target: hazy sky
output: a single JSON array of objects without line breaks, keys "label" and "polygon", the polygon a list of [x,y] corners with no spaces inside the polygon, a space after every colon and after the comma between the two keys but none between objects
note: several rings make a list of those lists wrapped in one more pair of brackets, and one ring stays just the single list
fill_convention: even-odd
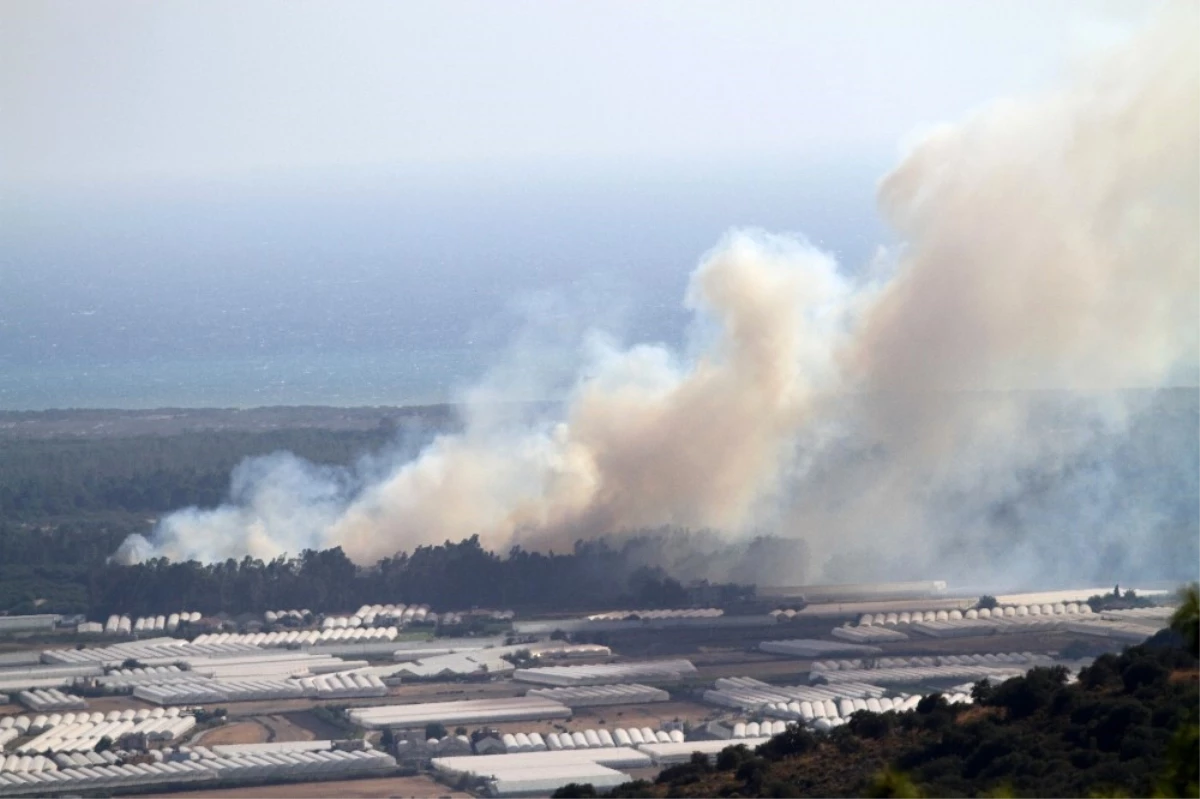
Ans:
[{"label": "hazy sky", "polygon": [[73,185],[349,167],[538,164],[552,170],[622,163],[811,162],[826,157],[890,157],[903,140],[924,125],[950,119],[991,98],[1044,85],[1080,54],[1127,32],[1154,4],[1143,2],[982,2],[859,0],[848,2],[492,2],[289,2],[9,0],[0,6],[0,155],[9,185]]},{"label": "hazy sky", "polygon": [[854,272],[888,236],[875,210],[875,187],[909,140],[930,125],[955,120],[995,98],[1048,87],[1082,58],[1129,35],[1157,4],[1144,2],[980,1],[719,2],[271,1],[8,0],[0,4],[0,408],[411,401],[445,397],[453,381],[471,382],[533,305],[549,303],[566,328],[599,325],[635,340],[679,341],[689,318],[681,303],[688,276],[703,253],[735,225],[803,234]]}]

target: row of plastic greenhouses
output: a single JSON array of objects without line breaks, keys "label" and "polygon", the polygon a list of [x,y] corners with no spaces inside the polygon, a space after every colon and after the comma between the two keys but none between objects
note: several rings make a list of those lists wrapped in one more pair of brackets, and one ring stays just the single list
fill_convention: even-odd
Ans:
[{"label": "row of plastic greenhouses", "polygon": [[277,699],[300,698],[306,694],[298,682],[287,680],[220,680],[198,679],[190,682],[174,682],[162,684],[137,686],[133,692],[133,696],[144,701],[160,705],[199,704]]},{"label": "row of plastic greenhouses", "polygon": [[903,695],[895,697],[887,697],[863,699],[848,699],[801,702],[794,701],[786,703],[778,702],[769,704],[762,709],[765,714],[791,720],[811,721],[817,718],[847,717],[860,710],[878,713],[914,709],[921,698],[919,695]]},{"label": "row of plastic greenhouses", "polygon": [[289,610],[266,611],[264,614],[264,621],[271,624],[290,619],[294,622],[301,622],[307,617],[312,615],[311,611],[307,609],[293,609]]},{"label": "row of plastic greenhouses", "polygon": [[686,659],[615,663],[569,666],[558,666],[518,669],[513,672],[513,680],[555,686],[600,685],[630,679],[647,679],[676,681],[696,672],[694,665]]},{"label": "row of plastic greenhouses", "polygon": [[[806,702],[772,703],[761,709],[764,714],[790,720],[797,720],[808,723],[819,719],[848,718],[856,712],[863,711],[882,713],[893,711],[901,712],[915,709],[923,697],[919,695],[901,695],[896,697],[886,697],[862,699],[847,699]],[[948,703],[972,703],[973,699],[966,693],[961,692],[944,695]]]},{"label": "row of plastic greenhouses", "polygon": [[110,710],[106,713],[56,713],[33,716],[7,716],[0,718],[0,732],[14,731],[21,735],[38,735],[53,727],[89,721],[96,725],[104,721],[143,721],[147,719],[174,719],[180,715],[180,708],[171,708],[137,709],[128,708],[124,710]]},{"label": "row of plastic greenhouses", "polygon": [[46,689],[33,689],[20,692],[17,697],[19,702],[34,712],[44,711],[80,710],[87,707],[86,701],[80,697],[68,694],[57,688],[50,688]]},{"label": "row of plastic greenhouses", "polygon": [[700,608],[696,609],[634,610],[626,611],[613,611],[586,616],[589,621],[606,621],[623,620],[631,618],[656,620],[661,619],[694,618],[716,618],[722,616],[724,611],[718,608]]},{"label": "row of plastic greenhouses", "polygon": [[216,778],[214,772],[197,763],[154,763],[152,764],[95,766],[68,770],[55,770],[36,772],[0,772],[0,796],[42,795],[52,793],[92,793],[139,787],[210,781]]},{"label": "row of plastic greenhouses", "polygon": [[780,720],[765,720],[761,722],[736,722],[732,729],[732,738],[736,739],[766,737],[777,735],[782,733],[786,730],[787,722]]},{"label": "row of plastic greenhouses", "polygon": [[0,760],[0,772],[19,773],[50,771],[55,771],[59,768],[52,759],[39,755],[18,755],[14,754]]},{"label": "row of plastic greenhouses", "polygon": [[391,641],[396,639],[400,633],[398,626],[348,629],[346,628],[325,628],[321,630],[301,630],[279,631],[268,633],[221,633],[200,635],[195,639],[195,643],[238,643],[258,647],[297,647],[333,641]]},{"label": "row of plastic greenhouses", "polygon": [[379,677],[372,674],[332,674],[315,677],[302,678],[297,681],[306,695],[322,698],[347,698],[383,696],[387,694],[387,687]]},{"label": "row of plastic greenhouses", "polygon": [[561,703],[535,696],[524,696],[420,703],[398,704],[353,708],[348,713],[350,719],[358,725],[369,729],[422,727],[429,722],[438,722],[449,727],[460,724],[511,722],[570,718],[573,711]]},{"label": "row of plastic greenhouses", "polygon": [[1013,619],[1043,616],[1056,616],[1087,615],[1093,612],[1086,603],[1071,603],[1012,605],[987,609],[920,611],[893,612],[873,614],[865,614],[859,621],[859,626],[908,624],[922,622],[971,620],[980,619],[1003,618]]},{"label": "row of plastic greenhouses", "polygon": [[104,634],[130,634],[136,632],[174,632],[181,623],[192,623],[201,621],[202,615],[199,611],[191,611],[165,615],[131,618],[130,616],[110,615],[103,627]]},{"label": "row of plastic greenhouses", "polygon": [[[726,747],[733,745],[727,738],[716,740],[694,741],[646,744],[637,750],[651,758],[655,766],[662,767],[689,762],[698,754],[704,757],[711,762]],[[758,746],[770,740],[768,735],[758,737],[749,737],[737,740],[737,745],[743,745],[752,751]]]},{"label": "row of plastic greenhouses", "polygon": [[314,654],[310,652],[257,650],[257,654],[241,657],[224,657],[198,658],[187,661],[188,667],[196,673],[221,679],[246,679],[298,677],[332,673],[366,667],[367,660],[350,660],[324,653]]},{"label": "row of plastic greenhouses", "polygon": [[683,733],[679,730],[668,731],[662,730],[655,731],[649,727],[635,728],[614,728],[611,733],[605,729],[588,729],[581,732],[550,734],[545,738],[549,750],[564,749],[575,749],[618,746],[616,747],[635,746],[647,743],[683,740]]},{"label": "row of plastic greenhouses", "polygon": [[981,679],[1006,679],[1024,674],[1027,668],[1022,666],[976,665],[940,665],[938,666],[884,668],[839,671],[811,672],[811,679],[824,681],[828,683],[859,682],[869,680],[874,683],[887,684],[893,683],[918,684],[933,681],[973,681]]},{"label": "row of plastic greenhouses", "polygon": [[90,722],[96,724],[107,721],[142,721],[149,718],[173,718],[181,715],[181,709],[176,707],[166,708],[113,710],[106,713],[101,712],[57,713],[36,715],[8,716],[0,718],[0,730],[14,728],[23,733],[36,735],[58,725]]},{"label": "row of plastic greenhouses", "polygon": [[507,753],[519,752],[552,751],[636,746],[640,744],[656,742],[683,741],[683,733],[677,730],[670,732],[661,730],[656,731],[648,727],[607,729],[603,728],[569,732],[543,734],[537,733],[506,733],[500,738]]},{"label": "row of plastic greenhouses", "polygon": [[527,696],[550,700],[572,707],[577,707],[628,704],[637,704],[669,701],[669,694],[663,690],[639,684],[609,685],[534,689],[527,692]]},{"label": "row of plastic greenhouses", "polygon": [[151,741],[168,742],[183,736],[195,726],[195,718],[189,714],[173,718],[150,718],[139,721],[107,721],[99,723],[86,722],[55,726],[16,748],[18,753],[39,753],[92,751],[100,741],[106,738],[113,742],[128,734],[143,734]]},{"label": "row of plastic greenhouses", "polygon": [[396,766],[395,760],[385,753],[371,750],[346,751],[287,752],[197,760],[172,760],[152,763],[80,767],[58,770],[52,761],[43,759],[41,771],[0,772],[0,796],[35,795],[72,792],[87,793],[195,782],[263,780],[367,775],[388,772]]},{"label": "row of plastic greenhouses", "polygon": [[119,667],[130,658],[144,665],[165,665],[202,657],[222,657],[254,654],[262,651],[251,645],[236,643],[202,643],[173,638],[156,638],[119,643],[104,647],[77,649],[57,649],[43,652],[41,656],[43,662],[57,664],[89,664],[110,667]]},{"label": "row of plastic greenhouses", "polygon": [[886,691],[882,687],[864,682],[856,683],[851,682],[841,683],[834,686],[809,685],[791,686],[774,686],[746,676],[716,679],[713,689],[706,691],[703,698],[706,703],[746,710],[756,710],[770,703],[788,703],[792,701],[808,701],[812,702],[850,698],[881,697]]},{"label": "row of plastic greenhouses", "polygon": [[649,756],[629,748],[618,747],[597,749],[524,752],[507,754],[434,758],[431,762],[432,768],[454,782],[464,775],[487,781],[487,795],[500,797],[513,796],[548,796],[569,783],[588,784],[597,789],[607,789],[631,780],[631,776],[619,769],[651,767],[653,761]]},{"label": "row of plastic greenhouses", "polygon": [[282,777],[344,775],[393,769],[397,763],[392,757],[384,752],[373,750],[346,751],[329,750],[327,751],[277,752],[214,758],[188,762],[199,763],[215,772],[220,780],[234,779]]},{"label": "row of plastic greenhouses", "polygon": [[22,774],[37,773],[37,771],[58,771],[59,767],[52,759],[38,755],[12,755],[0,759],[0,774]]},{"label": "row of plastic greenhouses", "polygon": [[65,769],[114,764],[119,763],[119,757],[109,749],[102,752],[91,751],[68,753],[59,753],[53,756],[54,761],[60,769]]},{"label": "row of plastic greenhouses", "polygon": [[[59,686],[69,685],[74,678],[97,676],[103,673],[103,668],[93,663],[71,664],[52,664],[37,663],[11,667],[6,667],[0,670],[0,682],[6,686],[27,687],[42,687],[42,681],[56,681]],[[29,680],[29,686],[20,684],[22,680]]]},{"label": "row of plastic greenhouses", "polygon": [[315,655],[310,653],[285,651],[265,652],[260,650],[256,654],[244,657],[195,658],[187,661],[191,671],[198,676],[232,680],[281,679],[339,672],[368,666],[366,660],[347,660],[326,654]]},{"label": "row of plastic greenhouses", "polygon": [[96,683],[111,689],[127,688],[142,684],[154,684],[178,681],[185,681],[194,680],[197,674],[173,664],[165,666],[156,666],[141,668],[115,670],[97,678]]},{"label": "row of plastic greenhouses", "polygon": [[978,653],[954,655],[906,657],[883,657],[870,660],[856,659],[844,659],[813,662],[810,668],[814,672],[843,671],[876,668],[920,667],[948,665],[1024,665],[1030,667],[1038,665],[1047,665],[1052,662],[1052,658],[1030,652]]},{"label": "row of plastic greenhouses", "polygon": [[385,696],[388,690],[380,678],[372,674],[343,673],[300,677],[296,679],[216,679],[199,678],[136,686],[132,694],[142,700],[160,705],[202,704],[309,697],[318,698],[348,698]]},{"label": "row of plastic greenhouses", "polygon": [[844,626],[835,628],[831,632],[833,637],[858,645],[869,645],[907,640],[909,635],[901,631],[884,627],[871,626],[867,627],[860,626],[856,627]]},{"label": "row of plastic greenhouses", "polygon": [[401,626],[428,621],[436,621],[436,614],[431,614],[429,605],[399,605],[362,606],[356,614],[349,616],[325,616],[321,626],[326,629],[371,627],[397,624]]}]

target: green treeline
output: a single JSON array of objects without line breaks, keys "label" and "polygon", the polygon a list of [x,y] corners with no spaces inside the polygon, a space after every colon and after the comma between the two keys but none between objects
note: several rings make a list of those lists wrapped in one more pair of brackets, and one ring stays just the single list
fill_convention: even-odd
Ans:
[{"label": "green treeline", "polygon": [[[402,602],[428,604],[439,610],[491,607],[575,610],[610,605],[617,607],[663,607],[688,603],[689,590],[667,575],[674,568],[663,548],[705,558],[720,541],[675,530],[673,536],[631,533],[618,545],[583,543],[568,552],[546,555],[519,550],[498,554],[485,551],[476,539],[398,553],[369,567],[357,567],[339,550],[301,552],[269,562],[251,559],[214,564],[153,562],[125,568],[106,561],[130,533],[149,535],[159,514],[190,506],[212,507],[227,497],[232,471],[247,458],[289,452],[318,466],[352,468],[362,457],[376,457],[402,440],[416,446],[450,423],[447,419],[421,419],[398,426],[382,423],[370,429],[334,430],[308,427],[261,431],[198,429],[165,436],[8,438],[0,439],[0,612],[69,612],[100,620],[111,613],[156,614],[185,609],[234,615],[280,608],[308,608],[316,612],[353,610],[363,604]],[[703,601],[711,603],[748,594],[736,586],[707,586]],[[780,556],[789,546],[763,538],[749,556],[760,560],[764,551]],[[662,561],[666,569],[646,566]]]},{"label": "green treeline", "polygon": [[317,613],[352,610],[366,603],[429,603],[436,611],[476,607],[579,610],[611,605],[617,607],[675,607],[691,603],[694,591],[703,590],[705,599],[730,602],[753,595],[753,587],[704,584],[686,587],[659,568],[642,565],[637,552],[642,541],[635,536],[618,547],[602,542],[583,542],[566,554],[531,553],[516,547],[504,557],[483,549],[477,536],[462,542],[425,547],[384,559],[369,567],[356,566],[339,548],[303,553],[266,562],[250,558],[207,564],[156,559],[130,567],[101,561],[68,565],[0,565],[0,608],[23,613],[32,610],[87,613],[90,618],[103,619],[112,613],[157,614],[186,609],[234,615],[271,609],[307,608]]},{"label": "green treeline", "polygon": [[[425,547],[384,559],[369,568],[356,567],[339,548],[303,552],[298,556],[265,562],[249,558],[208,565],[193,562],[173,563],[158,559],[134,566],[105,565],[89,577],[90,612],[101,616],[110,612],[160,612],[175,607],[197,609],[205,613],[259,611],[274,608],[308,608],[316,612],[353,609],[365,604],[392,602],[425,603],[438,610],[478,607],[582,609],[602,605],[664,607],[688,604],[688,590],[660,569],[636,565],[630,558],[628,545],[616,548],[602,542],[577,544],[574,552],[562,554],[530,553],[516,547],[503,558],[482,548],[477,536],[461,542]],[[730,598],[740,593],[737,587],[729,586]]]}]

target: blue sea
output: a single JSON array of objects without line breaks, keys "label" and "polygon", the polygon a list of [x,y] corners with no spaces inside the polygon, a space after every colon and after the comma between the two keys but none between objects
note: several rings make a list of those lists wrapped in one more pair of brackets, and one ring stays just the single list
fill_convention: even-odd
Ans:
[{"label": "blue sea", "polygon": [[204,407],[413,404],[452,401],[519,344],[544,366],[570,372],[570,351],[590,328],[607,330],[620,341],[682,343],[691,317],[682,307],[688,274],[731,227],[798,233],[837,256],[849,271],[861,267],[887,235],[875,213],[873,192],[885,164],[833,163],[779,170],[767,167],[579,176],[455,173],[279,176],[37,191],[5,200],[0,228],[0,409]]}]

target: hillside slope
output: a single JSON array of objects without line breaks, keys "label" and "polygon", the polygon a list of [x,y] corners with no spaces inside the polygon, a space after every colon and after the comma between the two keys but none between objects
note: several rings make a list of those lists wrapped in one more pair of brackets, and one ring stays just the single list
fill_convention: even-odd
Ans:
[{"label": "hillside slope", "polygon": [[[724,750],[714,769],[700,760],[663,770],[655,783],[634,783],[614,789],[613,796],[1152,796],[1196,796],[1200,745],[1197,738],[1198,678],[1197,659],[1172,633],[1165,633],[1119,655],[1104,655],[1070,684],[1063,668],[1038,668],[995,687],[977,685],[975,705],[949,705],[939,696],[927,697],[913,712],[880,714],[862,713],[828,735],[814,734],[794,726],[753,753],[740,746]],[[566,789],[559,795],[594,795],[583,789]]]}]

